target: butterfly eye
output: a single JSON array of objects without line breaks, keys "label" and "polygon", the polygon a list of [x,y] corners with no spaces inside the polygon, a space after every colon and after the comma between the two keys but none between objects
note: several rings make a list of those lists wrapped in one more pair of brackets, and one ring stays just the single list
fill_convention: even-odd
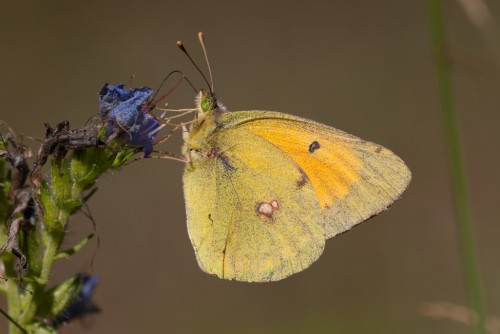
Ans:
[{"label": "butterfly eye", "polygon": [[213,101],[211,97],[207,96],[203,97],[200,104],[201,110],[205,113],[210,111],[213,110]]}]

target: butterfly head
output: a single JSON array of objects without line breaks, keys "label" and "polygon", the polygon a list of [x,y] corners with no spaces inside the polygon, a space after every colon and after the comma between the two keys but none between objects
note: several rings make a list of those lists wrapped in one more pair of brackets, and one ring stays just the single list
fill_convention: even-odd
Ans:
[{"label": "butterfly head", "polygon": [[196,107],[198,114],[198,118],[202,119],[208,116],[208,117],[213,116],[217,117],[217,115],[227,112],[225,106],[220,102],[218,100],[214,92],[206,92],[203,90],[199,90],[201,91],[197,94],[196,101]]}]

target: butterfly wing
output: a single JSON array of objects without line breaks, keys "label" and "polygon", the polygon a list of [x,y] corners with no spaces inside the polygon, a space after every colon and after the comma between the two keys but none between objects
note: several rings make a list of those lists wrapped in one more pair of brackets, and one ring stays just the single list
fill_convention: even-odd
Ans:
[{"label": "butterfly wing", "polygon": [[305,182],[303,171],[289,156],[267,140],[245,128],[229,128],[215,133],[211,141],[212,151],[207,158],[199,159],[186,166],[184,178],[188,230],[200,267],[206,272],[222,278],[256,282],[280,280],[294,273],[304,270],[322,254],[325,241],[325,228],[314,190],[311,183]]},{"label": "butterfly wing", "polygon": [[249,131],[266,140],[292,159],[307,177],[306,181],[311,184],[322,209],[326,237],[330,238],[349,229],[355,225],[387,209],[406,189],[411,178],[411,173],[403,161],[391,151],[377,144],[369,142],[334,128],[315,122],[290,115],[274,112],[245,111],[226,114],[221,122],[223,128]]},{"label": "butterfly wing", "polygon": [[185,167],[184,181],[188,226],[188,231],[200,266],[204,271],[222,278],[244,281],[275,281],[305,269],[321,255],[326,240],[383,211],[395,201],[407,187],[412,175],[403,161],[388,149],[327,126],[293,116],[275,112],[245,111],[224,114],[219,120],[217,128],[206,141],[211,150]]}]

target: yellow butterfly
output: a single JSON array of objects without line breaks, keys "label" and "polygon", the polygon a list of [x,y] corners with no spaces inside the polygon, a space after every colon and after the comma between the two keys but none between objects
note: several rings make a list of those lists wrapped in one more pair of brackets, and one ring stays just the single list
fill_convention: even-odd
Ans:
[{"label": "yellow butterfly", "polygon": [[277,281],[304,270],[320,257],[325,245],[325,240],[343,232],[385,210],[400,197],[409,184],[411,173],[403,161],[388,149],[323,124],[283,113],[267,111],[247,111],[229,112],[217,99],[212,90],[208,93],[200,91],[196,99],[196,117],[188,128],[184,128],[184,142],[183,152],[187,160],[183,178],[188,231],[200,268],[208,273],[226,279],[251,282]]}]

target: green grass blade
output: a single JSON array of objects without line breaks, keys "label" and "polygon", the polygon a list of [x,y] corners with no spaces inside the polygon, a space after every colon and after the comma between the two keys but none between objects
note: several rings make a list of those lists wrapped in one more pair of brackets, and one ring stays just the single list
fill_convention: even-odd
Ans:
[{"label": "green grass blade", "polygon": [[456,117],[454,111],[450,65],[448,61],[442,9],[440,0],[427,0],[427,4],[432,42],[435,55],[437,80],[447,146],[448,150],[454,201],[463,273],[470,307],[475,311],[477,318],[475,332],[479,334],[486,334],[485,323],[485,310],[483,292],[473,233],[471,225],[469,204],[463,159]]}]

